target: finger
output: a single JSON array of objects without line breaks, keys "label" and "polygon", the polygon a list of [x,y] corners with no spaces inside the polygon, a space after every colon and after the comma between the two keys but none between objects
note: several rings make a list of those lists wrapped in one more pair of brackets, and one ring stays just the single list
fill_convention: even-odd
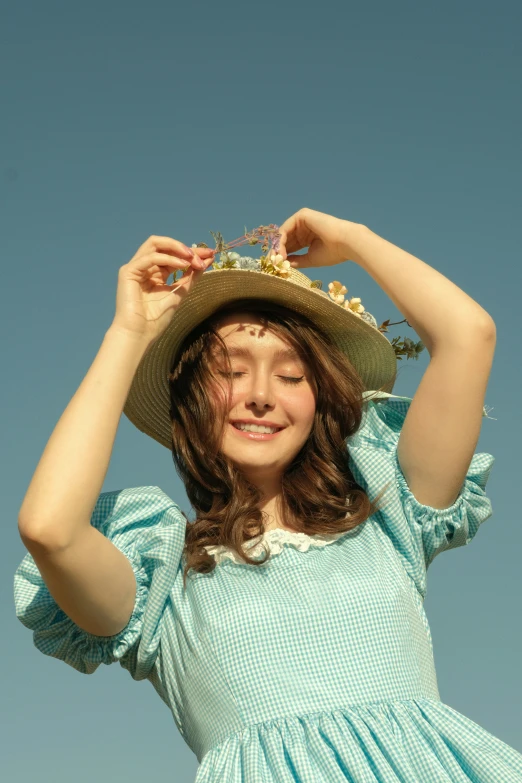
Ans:
[{"label": "finger", "polygon": [[191,288],[201,277],[203,273],[203,270],[198,270],[193,267],[186,270],[180,279],[175,281],[170,287],[170,292],[175,295],[178,295],[182,297],[186,296]]},{"label": "finger", "polygon": [[[159,284],[166,284],[167,280],[173,273],[175,277],[178,271],[179,270],[171,268],[163,267],[151,272],[150,277],[150,281]],[[182,269],[184,271],[189,267],[186,267]]]},{"label": "finger", "polygon": [[302,217],[299,213],[295,213],[278,228],[282,235],[282,243],[286,253],[294,253],[309,246],[308,244],[304,244],[302,238],[298,235],[302,234]]},{"label": "finger", "polygon": [[[150,282],[154,283],[154,284],[163,288],[163,290],[170,291],[172,287],[178,283],[188,275],[195,272],[201,274],[203,270],[198,270],[189,264],[186,268],[183,269],[181,277],[177,277],[177,270],[163,268],[163,269],[155,273],[150,275]],[[167,284],[167,281],[171,274],[175,274],[171,284]]]},{"label": "finger", "polygon": [[283,256],[283,260],[287,258],[287,252],[286,248],[287,238],[287,230],[282,230],[280,226],[279,231],[279,253]]},{"label": "finger", "polygon": [[[206,269],[214,260],[215,249],[207,248],[200,248],[196,247],[191,249],[194,251],[196,261],[197,262],[193,265],[202,269]],[[201,265],[197,264],[200,260]]]},{"label": "finger", "polygon": [[129,262],[129,266],[140,271],[157,271],[161,267],[166,267],[170,269],[184,269],[194,260],[194,256],[191,255],[190,259],[179,258],[165,253],[151,252],[134,258]]},{"label": "finger", "polygon": [[180,255],[183,257],[188,258],[193,255],[192,249],[180,241],[169,237],[152,235],[141,245],[136,254],[136,256],[153,251],[158,251]]},{"label": "finger", "polygon": [[305,253],[306,254],[288,255],[287,260],[289,261],[292,268],[305,268],[313,266],[311,258],[309,254]]},{"label": "finger", "polygon": [[191,267],[190,266],[181,279],[177,280],[173,285],[158,285],[156,289],[155,293],[165,292],[165,297],[162,297],[164,310],[168,310],[171,306],[178,307],[181,302],[188,294],[193,286],[204,272]]},{"label": "finger", "polygon": [[198,246],[190,248],[194,251],[199,254],[203,257],[210,257],[210,256],[215,254],[216,250],[212,248],[196,247]]},{"label": "finger", "polygon": [[296,227],[296,220],[294,215],[285,221],[279,228],[280,235],[280,251],[282,255],[281,247],[284,251],[284,254],[287,259],[287,253],[302,249],[296,241],[295,233]]}]

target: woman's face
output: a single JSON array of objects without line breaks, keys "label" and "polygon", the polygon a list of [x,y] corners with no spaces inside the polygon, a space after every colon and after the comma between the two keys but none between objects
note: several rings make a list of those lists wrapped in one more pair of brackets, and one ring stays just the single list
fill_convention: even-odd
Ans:
[{"label": "woman's face", "polygon": [[[222,452],[256,484],[270,482],[280,476],[307,440],[313,425],[316,404],[310,367],[300,359],[291,346],[266,328],[255,314],[237,313],[225,317],[217,330],[227,346],[232,370],[231,389],[231,403],[221,445]],[[243,424],[277,427],[275,434],[239,430]],[[213,370],[226,387],[226,368],[220,359],[213,359],[212,364]]]}]

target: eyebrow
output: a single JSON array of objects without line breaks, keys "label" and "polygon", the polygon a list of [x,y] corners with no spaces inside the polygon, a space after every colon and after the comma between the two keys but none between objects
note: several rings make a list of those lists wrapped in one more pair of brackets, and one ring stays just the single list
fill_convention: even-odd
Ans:
[{"label": "eyebrow", "polygon": [[[274,352],[274,357],[276,360],[283,359],[292,359],[297,361],[301,361],[301,358],[294,348],[281,348]],[[244,358],[252,357],[252,352],[248,348],[240,346],[228,346],[227,348],[228,352],[231,357],[246,357]]]}]

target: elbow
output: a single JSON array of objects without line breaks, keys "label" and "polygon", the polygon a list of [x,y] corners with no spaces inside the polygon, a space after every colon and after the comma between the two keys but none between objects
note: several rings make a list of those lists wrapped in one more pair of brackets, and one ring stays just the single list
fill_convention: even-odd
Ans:
[{"label": "elbow", "polygon": [[487,339],[496,339],[496,325],[492,317],[484,310],[483,313],[474,321],[472,331],[478,336]]},{"label": "elbow", "polygon": [[56,529],[53,530],[49,525],[45,525],[40,522],[25,520],[19,517],[18,522],[18,531],[21,539],[25,547],[31,552],[31,547],[36,547],[44,549],[56,549]]}]

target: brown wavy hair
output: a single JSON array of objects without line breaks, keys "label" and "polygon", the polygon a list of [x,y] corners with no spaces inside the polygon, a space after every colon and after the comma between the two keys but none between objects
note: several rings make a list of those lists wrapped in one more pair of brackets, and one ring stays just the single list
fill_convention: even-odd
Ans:
[{"label": "brown wavy hair", "polygon": [[185,339],[172,363],[169,381],[172,430],[172,455],[177,473],[184,482],[188,498],[196,514],[195,522],[186,522],[184,585],[190,568],[200,573],[211,573],[216,565],[215,558],[202,547],[220,545],[232,548],[246,564],[261,565],[271,556],[267,548],[264,560],[256,560],[245,554],[242,544],[264,533],[265,514],[258,507],[262,494],[220,450],[222,434],[228,420],[230,387],[216,395],[216,376],[212,373],[210,358],[219,354],[231,374],[230,358],[225,343],[217,331],[223,318],[233,313],[250,313],[259,317],[264,326],[294,348],[311,369],[316,406],[314,421],[308,438],[283,474],[281,501],[285,527],[308,534],[330,534],[354,529],[379,509],[379,502],[388,484],[372,502],[351,474],[346,440],[357,431],[362,421],[364,384],[345,354],[308,318],[290,309],[265,300],[241,299],[225,305],[197,326]]}]

